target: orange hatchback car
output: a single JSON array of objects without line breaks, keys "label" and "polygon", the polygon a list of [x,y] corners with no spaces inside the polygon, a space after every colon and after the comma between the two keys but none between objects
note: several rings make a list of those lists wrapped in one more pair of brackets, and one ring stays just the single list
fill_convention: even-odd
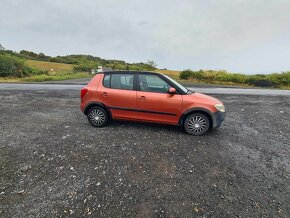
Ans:
[{"label": "orange hatchback car", "polygon": [[222,102],[212,97],[202,94],[193,92],[187,89],[177,82],[166,75],[154,72],[111,71],[97,73],[90,82],[81,91],[81,110],[87,117],[91,125],[95,127],[104,127],[112,120],[116,119],[149,122],[177,125],[181,126],[186,133],[193,135],[201,135],[205,133],[210,129],[220,127],[225,117],[225,108]]}]

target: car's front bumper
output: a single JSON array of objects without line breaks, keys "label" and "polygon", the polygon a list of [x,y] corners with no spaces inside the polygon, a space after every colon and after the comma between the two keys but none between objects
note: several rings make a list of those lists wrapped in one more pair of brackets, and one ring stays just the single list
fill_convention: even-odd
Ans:
[{"label": "car's front bumper", "polygon": [[225,114],[227,113],[218,111],[214,113],[214,118],[215,120],[213,122],[213,128],[217,128],[221,126],[225,118]]}]

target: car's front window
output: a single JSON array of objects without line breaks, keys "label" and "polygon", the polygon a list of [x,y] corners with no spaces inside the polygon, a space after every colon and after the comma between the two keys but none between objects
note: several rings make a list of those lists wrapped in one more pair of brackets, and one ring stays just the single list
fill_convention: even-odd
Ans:
[{"label": "car's front window", "polygon": [[139,75],[139,81],[140,91],[150,92],[167,93],[170,86],[169,84],[157,75],[146,74],[143,74]]},{"label": "car's front window", "polygon": [[170,83],[171,82],[185,93],[189,94],[193,92],[189,90],[180,84],[179,83],[168,76],[166,75],[164,75],[169,81],[170,79]]}]

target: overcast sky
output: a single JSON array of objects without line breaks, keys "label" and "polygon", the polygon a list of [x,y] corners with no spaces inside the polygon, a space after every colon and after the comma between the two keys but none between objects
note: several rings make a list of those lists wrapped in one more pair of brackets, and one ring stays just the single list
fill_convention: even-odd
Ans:
[{"label": "overcast sky", "polygon": [[177,69],[224,69],[230,71],[248,73],[264,73],[290,70],[290,0],[284,0],[102,0],[0,0],[0,42],[5,48],[17,51],[23,50],[30,50],[38,53],[42,52],[49,55],[89,54],[108,59],[120,59],[130,62],[145,62],[149,59],[155,60],[160,68]]}]

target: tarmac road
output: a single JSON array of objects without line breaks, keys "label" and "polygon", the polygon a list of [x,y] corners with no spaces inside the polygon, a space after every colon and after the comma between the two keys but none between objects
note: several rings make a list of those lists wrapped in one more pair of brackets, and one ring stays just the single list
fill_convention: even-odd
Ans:
[{"label": "tarmac road", "polygon": [[15,85],[1,85],[0,99],[0,217],[148,217],[290,217],[290,96],[214,95],[225,103],[227,110],[226,120],[221,128],[200,137],[185,135],[178,127],[128,122],[114,122],[104,128],[93,128],[79,109],[79,86]]},{"label": "tarmac road", "polygon": [[[205,88],[197,87],[195,88],[189,87],[190,90],[202,93],[209,94],[219,94],[240,95],[254,95],[275,96],[290,96],[290,90],[265,89],[255,89],[233,88]],[[41,83],[33,84],[1,83],[0,84],[0,90],[80,90],[85,85],[75,84],[47,84]]]}]

